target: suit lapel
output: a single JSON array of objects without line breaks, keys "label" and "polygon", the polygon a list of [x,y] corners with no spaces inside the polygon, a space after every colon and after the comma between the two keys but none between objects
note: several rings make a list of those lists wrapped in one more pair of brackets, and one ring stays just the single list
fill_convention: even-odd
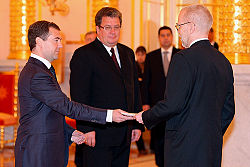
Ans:
[{"label": "suit lapel", "polygon": [[[107,66],[113,69],[111,70],[113,70],[118,74],[120,74],[120,70],[119,72],[115,65],[110,55],[107,51],[106,49],[100,41],[96,38],[96,40],[94,42],[98,48],[98,51],[101,51],[97,54],[109,65]],[[119,48],[118,51],[119,53]]]},{"label": "suit lapel", "polygon": [[120,60],[121,68],[121,72],[124,77],[126,71],[130,68],[127,66],[133,62],[127,62],[129,61],[128,56],[127,57],[125,52],[119,44],[117,44],[118,51]]}]

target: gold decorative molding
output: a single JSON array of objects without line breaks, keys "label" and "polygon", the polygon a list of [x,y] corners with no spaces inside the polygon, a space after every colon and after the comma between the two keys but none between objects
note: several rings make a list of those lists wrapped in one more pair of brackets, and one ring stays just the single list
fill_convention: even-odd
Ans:
[{"label": "gold decorative molding", "polygon": [[143,39],[144,41],[144,35],[143,37],[144,32],[144,28],[142,27],[144,27],[143,22],[144,24],[143,19],[143,0],[140,0],[140,45],[143,45],[144,43]]},{"label": "gold decorative molding", "polygon": [[134,32],[135,34],[135,0],[131,0],[131,46],[129,47],[134,48],[134,43],[135,37]]},{"label": "gold decorative molding", "polygon": [[95,26],[95,16],[96,14],[101,8],[106,7],[113,7],[118,9],[118,0],[92,0],[89,4],[92,10],[91,13],[90,18],[91,16],[91,22],[89,31],[90,30],[94,30],[96,29]]},{"label": "gold decorative molding", "polygon": [[84,43],[84,41],[71,41],[67,40],[66,43],[68,45],[72,45],[79,44],[83,45]]},{"label": "gold decorative molding", "polygon": [[64,16],[68,15],[69,11],[69,7],[65,2],[68,0],[39,0],[39,4],[40,3],[44,6],[48,6],[49,8],[50,13],[51,11],[51,15],[55,15],[55,12],[57,12],[61,15]]},{"label": "gold decorative molding", "polygon": [[[250,38],[249,34],[250,24],[249,22],[250,18],[250,7],[249,0],[224,0],[223,2],[219,0],[213,0],[213,3],[201,3],[208,7],[212,13],[214,21],[213,26],[215,33],[215,39],[219,45],[219,49],[229,60],[233,64],[250,64]],[[177,4],[176,6],[180,8],[187,6],[192,4]]]},{"label": "gold decorative molding", "polygon": [[35,0],[11,0],[10,3],[10,53],[8,57],[8,59],[22,59],[24,60],[28,58],[30,54],[29,46],[28,45],[27,32],[29,25],[33,23],[35,20],[35,10],[36,6],[35,4]]},{"label": "gold decorative molding", "polygon": [[219,48],[222,53],[224,53],[231,63],[238,64],[249,64],[250,62],[250,38],[249,34],[250,24],[249,19],[250,21],[250,7],[249,0],[223,0],[223,4],[219,4],[221,2],[217,0],[215,2],[219,3],[218,21],[218,28],[219,40],[218,42],[220,47]]}]

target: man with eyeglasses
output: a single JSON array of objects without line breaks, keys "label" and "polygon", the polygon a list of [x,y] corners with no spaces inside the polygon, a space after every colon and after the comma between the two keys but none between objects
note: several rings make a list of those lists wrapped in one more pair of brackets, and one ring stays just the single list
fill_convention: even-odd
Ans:
[{"label": "man with eyeglasses", "polygon": [[[158,33],[158,37],[160,45],[160,48],[153,51],[147,54],[145,62],[144,75],[142,87],[142,98],[143,110],[146,110],[155,105],[159,101],[164,99],[164,93],[166,85],[166,79],[169,65],[171,58],[180,50],[173,46],[173,35],[172,30],[169,26],[164,26],[159,28]],[[165,124],[165,120],[153,128],[151,130],[151,134],[150,149],[154,151],[155,155],[155,160],[158,167],[163,167],[164,161],[164,148]]]},{"label": "man with eyeglasses", "polygon": [[[109,7],[105,7],[98,11],[95,18],[97,37],[92,43],[81,47],[75,51],[70,64],[71,73],[70,78],[70,88],[71,98],[78,102],[82,102],[97,107],[113,109],[118,107],[130,113],[139,112],[141,109],[139,94],[139,87],[134,54],[133,50],[124,45],[118,43],[122,21],[122,15],[117,9]],[[77,129],[85,133],[87,141],[85,145],[76,146],[76,153],[75,162],[78,167],[128,167],[130,148],[130,143],[139,139],[143,126],[135,121],[128,121],[120,124],[112,123],[104,125],[104,126],[77,120]]]},{"label": "man with eyeglasses", "polygon": [[212,16],[207,8],[201,5],[193,5],[182,8],[177,21],[176,28],[182,41],[183,46],[187,49],[178,52],[172,59],[170,65],[166,82],[165,99],[157,104],[152,108],[144,112],[139,113],[136,118],[140,123],[144,123],[147,128],[150,129],[162,121],[166,122],[165,130],[164,167],[221,167],[223,137],[234,116],[235,111],[234,94],[234,81],[232,68],[230,63],[225,56],[211,45],[208,39],[208,34],[213,22]]}]

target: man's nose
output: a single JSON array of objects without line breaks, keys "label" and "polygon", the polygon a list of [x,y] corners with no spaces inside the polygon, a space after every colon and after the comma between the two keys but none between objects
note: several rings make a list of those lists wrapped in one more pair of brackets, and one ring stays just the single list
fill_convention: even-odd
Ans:
[{"label": "man's nose", "polygon": [[58,44],[58,48],[62,48],[63,46],[61,40]]}]

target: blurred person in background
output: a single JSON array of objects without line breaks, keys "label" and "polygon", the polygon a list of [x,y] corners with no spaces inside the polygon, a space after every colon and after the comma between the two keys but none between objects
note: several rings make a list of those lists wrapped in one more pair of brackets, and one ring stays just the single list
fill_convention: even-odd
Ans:
[{"label": "blurred person in background", "polygon": [[214,46],[214,49],[215,47],[218,51],[219,47],[218,43],[214,41],[214,31],[212,27],[211,28],[209,32],[208,37],[208,38],[212,46]]},{"label": "blurred person in background", "polygon": [[[144,46],[140,46],[136,49],[135,53],[136,57],[136,64],[138,72],[138,80],[140,88],[140,92],[142,89],[143,76],[144,70],[144,66],[146,55],[146,50]],[[139,156],[142,155],[146,155],[147,153],[147,149],[146,151],[145,146],[143,138],[143,132],[142,134],[138,141],[136,141],[136,144],[139,152]]]},{"label": "blurred person in background", "polygon": [[97,35],[96,36],[96,31],[91,31],[87,32],[84,36],[84,43],[85,45],[90,43],[94,41]]}]

